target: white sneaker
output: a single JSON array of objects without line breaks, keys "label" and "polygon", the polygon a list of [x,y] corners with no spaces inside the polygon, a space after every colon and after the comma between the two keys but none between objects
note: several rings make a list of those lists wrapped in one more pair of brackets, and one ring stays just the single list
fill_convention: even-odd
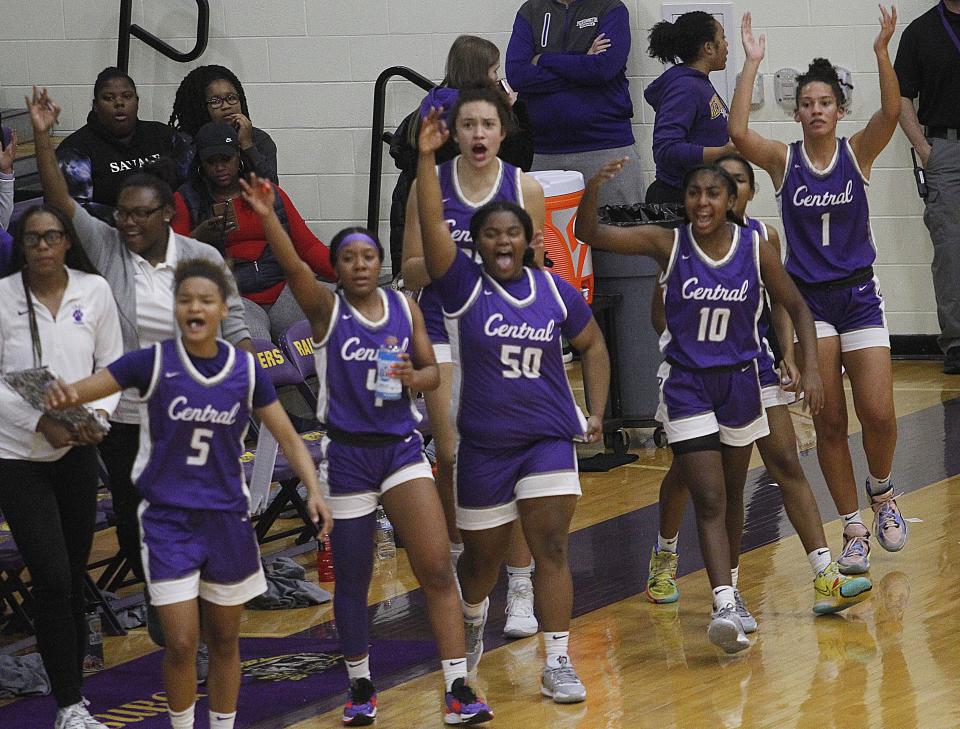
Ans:
[{"label": "white sneaker", "polygon": [[745,633],[735,606],[727,605],[712,613],[712,619],[708,629],[708,637],[711,642],[729,654],[737,653],[749,647],[750,642]]},{"label": "white sneaker", "polygon": [[109,729],[106,726],[90,715],[86,708],[86,699],[81,702],[59,709],[55,723],[55,729]]},{"label": "white sneaker", "polygon": [[465,648],[468,673],[473,673],[476,669],[484,652],[483,634],[488,615],[489,598],[485,598],[483,604],[483,612],[481,618],[471,619],[464,618]]},{"label": "white sneaker", "polygon": [[751,614],[747,608],[739,590],[735,588],[734,592],[735,602],[735,606],[737,614],[740,618],[744,633],[748,634],[756,632],[758,626],[756,620]]},{"label": "white sneaker", "polygon": [[555,703],[578,703],[586,700],[586,688],[575,672],[567,656],[559,656],[559,663],[558,667],[544,666],[542,673],[541,690],[542,695],[552,698]]},{"label": "white sneaker", "polygon": [[534,610],[534,597],[532,585],[529,580],[519,580],[508,589],[506,611],[507,619],[503,631],[504,636],[510,638],[523,638],[532,636],[538,632],[539,626]]}]

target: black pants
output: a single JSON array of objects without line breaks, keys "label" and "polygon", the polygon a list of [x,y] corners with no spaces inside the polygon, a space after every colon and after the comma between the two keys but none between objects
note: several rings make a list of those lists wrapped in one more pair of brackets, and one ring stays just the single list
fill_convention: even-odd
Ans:
[{"label": "black pants", "polygon": [[38,647],[58,705],[64,707],[81,701],[82,663],[87,641],[83,579],[94,533],[98,479],[96,453],[92,446],[73,448],[58,461],[46,462],[0,459],[0,506],[32,579],[32,592],[36,605],[35,627]]},{"label": "black pants", "polygon": [[645,203],[683,203],[683,192],[679,188],[675,188],[655,179],[647,189],[645,196]]},{"label": "black pants", "polygon": [[131,473],[139,447],[140,426],[134,424],[112,423],[110,431],[99,445],[99,450],[109,476],[109,488],[111,492],[116,523],[116,531],[121,555],[125,557],[137,578],[144,581],[144,575],[141,558],[139,524],[137,512],[141,497],[131,480]]}]

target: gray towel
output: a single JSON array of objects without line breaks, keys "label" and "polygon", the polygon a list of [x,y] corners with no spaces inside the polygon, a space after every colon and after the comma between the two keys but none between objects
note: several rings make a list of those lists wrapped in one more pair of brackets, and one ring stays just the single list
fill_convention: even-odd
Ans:
[{"label": "gray towel", "polygon": [[0,699],[9,699],[17,696],[46,695],[50,693],[50,685],[39,653],[31,653],[24,656],[6,655],[0,655]]},{"label": "gray towel", "polygon": [[268,587],[266,592],[246,603],[247,608],[261,610],[286,609],[311,606],[329,602],[332,598],[330,593],[316,585],[305,580],[305,570],[292,559],[281,557],[269,563],[264,562],[264,571]]}]

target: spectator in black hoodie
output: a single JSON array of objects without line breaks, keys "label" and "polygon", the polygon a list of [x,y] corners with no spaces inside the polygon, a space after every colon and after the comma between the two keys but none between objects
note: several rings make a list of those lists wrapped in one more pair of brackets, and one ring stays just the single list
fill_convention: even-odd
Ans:
[{"label": "spectator in black hoodie", "polygon": [[139,120],[138,115],[139,99],[135,83],[127,73],[118,68],[108,67],[99,74],[95,82],[92,108],[85,125],[65,139],[57,148],[57,157],[67,181],[70,195],[86,208],[112,223],[112,210],[125,177],[136,172],[145,164],[164,156],[175,156],[173,130],[161,122]]}]

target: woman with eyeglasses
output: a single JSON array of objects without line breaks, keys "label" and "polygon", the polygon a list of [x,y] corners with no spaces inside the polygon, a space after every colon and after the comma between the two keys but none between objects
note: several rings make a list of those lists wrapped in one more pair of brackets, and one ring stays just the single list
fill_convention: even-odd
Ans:
[{"label": "woman with eyeglasses", "polygon": [[[168,184],[157,175],[142,172],[125,180],[118,196],[114,228],[93,217],[71,199],[63,176],[58,168],[49,135],[60,111],[45,89],[34,88],[32,99],[27,99],[35,136],[37,166],[47,203],[71,220],[77,232],[80,245],[109,284],[119,311],[124,353],[140,349],[176,336],[177,328],[173,311],[174,271],[179,260],[203,258],[222,263],[222,255],[211,246],[173,232],[170,225],[174,213],[173,194]],[[130,475],[139,445],[140,417],[132,392],[123,395],[113,416],[111,431],[99,447],[107,469],[117,523],[117,535],[121,551],[136,576],[142,580],[139,527],[136,513],[140,498],[131,481]],[[222,337],[235,346],[252,351],[242,303],[234,292],[227,299],[229,313],[221,328]]]},{"label": "woman with eyeglasses", "polygon": [[[0,384],[0,505],[32,581],[37,643],[58,709],[54,729],[106,729],[88,713],[81,691],[83,657],[86,651],[87,635],[83,579],[95,529],[98,477],[95,445],[104,434],[92,426],[77,427],[43,413],[5,384]],[[46,366],[63,378],[85,377],[105,367],[123,352],[117,309],[108,284],[92,267],[67,216],[56,207],[38,206],[28,210],[15,227],[12,274],[0,280],[0,375]],[[90,404],[105,418],[111,414],[120,398],[111,396]],[[37,726],[48,721],[37,716]]]},{"label": "woman with eyeglasses", "polygon": [[[245,169],[270,180],[275,184],[279,183],[277,171],[277,147],[269,134],[261,129],[254,127],[250,119],[246,96],[239,80],[229,69],[218,65],[206,65],[194,69],[185,76],[177,90],[169,124],[183,135],[195,138],[201,127],[212,121],[225,121],[235,128],[239,142],[240,153]],[[192,154],[182,160],[182,177],[187,177],[192,161]]]}]

